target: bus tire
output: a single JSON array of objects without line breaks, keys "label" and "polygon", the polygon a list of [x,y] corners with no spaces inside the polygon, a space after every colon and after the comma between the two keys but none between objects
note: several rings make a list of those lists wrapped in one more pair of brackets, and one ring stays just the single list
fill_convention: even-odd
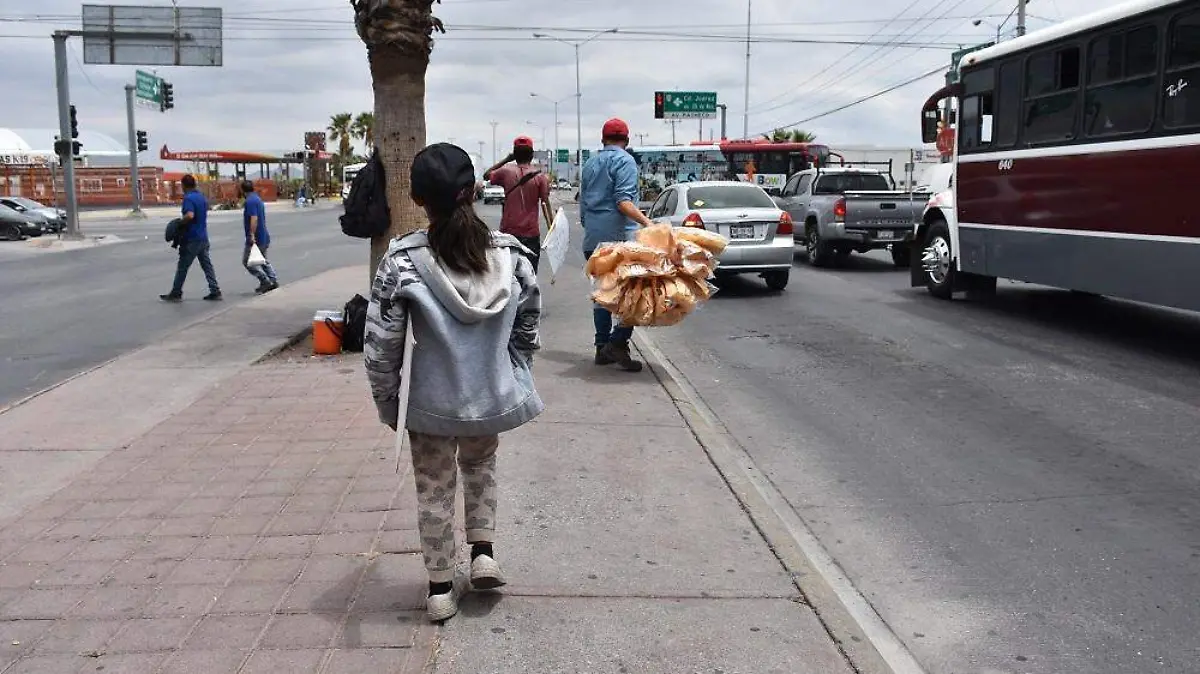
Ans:
[{"label": "bus tire", "polygon": [[932,222],[925,238],[922,253],[922,262],[927,290],[931,295],[940,299],[949,299],[953,297],[957,273],[954,268],[950,234],[948,226],[944,220],[938,219]]}]

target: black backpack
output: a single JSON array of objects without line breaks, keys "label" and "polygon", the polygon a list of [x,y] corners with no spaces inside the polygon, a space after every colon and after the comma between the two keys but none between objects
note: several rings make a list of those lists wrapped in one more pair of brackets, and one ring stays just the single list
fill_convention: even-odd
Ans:
[{"label": "black backpack", "polygon": [[345,304],[343,314],[344,328],[342,338],[342,346],[344,351],[355,352],[362,352],[364,347],[364,338],[368,304],[368,300],[358,293]]},{"label": "black backpack", "polygon": [[341,229],[345,235],[360,238],[370,238],[386,234],[390,224],[390,214],[387,202],[384,168],[380,159],[378,149],[374,149],[370,159],[354,178],[348,195],[344,202],[345,214],[340,217]]}]

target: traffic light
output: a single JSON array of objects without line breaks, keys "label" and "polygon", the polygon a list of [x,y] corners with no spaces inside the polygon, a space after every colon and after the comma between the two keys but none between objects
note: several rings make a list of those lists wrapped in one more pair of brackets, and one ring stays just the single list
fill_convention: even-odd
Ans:
[{"label": "traffic light", "polygon": [[148,142],[147,131],[140,130],[136,131],[137,152],[143,152],[148,150]]},{"label": "traffic light", "polygon": [[76,107],[70,104],[69,109],[70,133],[72,138],[74,139],[79,137],[78,123],[77,118]]},{"label": "traffic light", "polygon": [[55,153],[58,157],[62,158],[68,155],[71,150],[71,146],[69,141],[65,141],[61,137],[56,135],[55,137],[54,148]]},{"label": "traffic light", "polygon": [[664,92],[655,92],[654,107],[654,119],[664,119]]},{"label": "traffic light", "polygon": [[78,141],[72,141],[72,156],[77,158],[80,157],[82,144]]},{"label": "traffic light", "polygon": [[161,111],[164,111],[174,108],[173,84],[163,81],[161,85]]}]

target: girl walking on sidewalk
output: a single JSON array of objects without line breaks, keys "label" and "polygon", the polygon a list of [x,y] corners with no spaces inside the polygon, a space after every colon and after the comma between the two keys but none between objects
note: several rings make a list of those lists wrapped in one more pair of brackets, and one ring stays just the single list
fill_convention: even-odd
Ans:
[{"label": "girl walking on sidewalk", "polygon": [[375,275],[367,319],[364,347],[367,372],[381,421],[394,428],[398,417],[398,398],[406,329],[411,320],[414,334],[409,405],[405,424],[409,434],[419,508],[418,526],[429,580],[428,617],[437,622],[458,612],[453,584],[458,547],[454,535],[453,517],[458,474],[463,475],[466,537],[471,547],[471,585],[476,589],[494,589],[506,584],[493,549],[497,503],[495,469],[499,433],[512,430],[535,418],[544,409],[531,374],[533,352],[539,348],[540,296],[534,270],[520,243],[509,235],[493,233],[473,210],[475,175],[469,155],[457,146],[440,142],[417,153],[411,169],[411,197],[429,215],[430,227],[393,240]]}]

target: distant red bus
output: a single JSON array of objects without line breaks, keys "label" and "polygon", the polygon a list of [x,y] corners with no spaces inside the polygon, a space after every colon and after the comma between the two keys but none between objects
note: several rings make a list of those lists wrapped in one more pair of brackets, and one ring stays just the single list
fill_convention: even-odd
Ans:
[{"label": "distant red bus", "polygon": [[956,290],[994,291],[997,277],[1200,311],[1200,209],[1190,197],[1200,180],[1200,4],[1194,0],[1134,0],[967,55],[962,61],[960,83],[932,95],[922,111],[922,132],[925,142],[937,140],[940,103],[955,98],[958,110],[952,188],[932,203],[915,237],[924,254],[913,268],[913,285],[926,285],[934,295],[949,298]]}]

